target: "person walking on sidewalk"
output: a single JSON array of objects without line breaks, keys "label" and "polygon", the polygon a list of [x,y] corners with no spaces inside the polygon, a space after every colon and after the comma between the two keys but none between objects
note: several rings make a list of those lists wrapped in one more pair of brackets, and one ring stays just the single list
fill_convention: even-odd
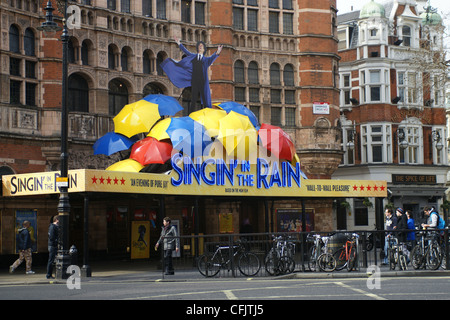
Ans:
[{"label": "person walking on sidewalk", "polygon": [[29,221],[24,221],[21,228],[18,230],[17,243],[17,247],[19,251],[19,257],[10,267],[8,272],[13,273],[21,263],[25,260],[26,264],[26,274],[34,274],[35,272],[31,270],[32,262],[32,243],[30,233],[28,229],[31,225]]},{"label": "person walking on sidewalk", "polygon": [[168,216],[163,219],[163,225],[160,237],[155,246],[155,250],[157,250],[162,241],[163,242],[164,258],[164,265],[165,275],[173,275],[174,273],[172,258],[172,251],[174,250],[179,251],[179,240],[175,226],[171,226],[171,220]]},{"label": "person walking on sidewalk", "polygon": [[53,270],[53,263],[55,259],[57,251],[59,232],[59,216],[55,215],[57,216],[54,216],[52,222],[49,227],[48,232],[48,246],[49,256],[47,266],[47,271],[46,278],[49,279],[53,279],[54,277],[52,276]]}]

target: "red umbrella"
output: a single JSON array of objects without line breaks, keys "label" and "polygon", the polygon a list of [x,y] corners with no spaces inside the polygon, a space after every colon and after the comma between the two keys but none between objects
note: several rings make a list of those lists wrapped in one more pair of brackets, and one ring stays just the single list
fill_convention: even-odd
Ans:
[{"label": "red umbrella", "polygon": [[291,161],[294,156],[296,152],[295,146],[289,135],[279,127],[263,123],[258,131],[259,136],[260,140],[265,148],[280,159],[285,159]]},{"label": "red umbrella", "polygon": [[162,140],[160,141],[152,137],[147,137],[135,143],[132,147],[130,158],[135,160],[145,166],[152,163],[158,163],[163,164],[171,158],[172,148],[171,143]]}]

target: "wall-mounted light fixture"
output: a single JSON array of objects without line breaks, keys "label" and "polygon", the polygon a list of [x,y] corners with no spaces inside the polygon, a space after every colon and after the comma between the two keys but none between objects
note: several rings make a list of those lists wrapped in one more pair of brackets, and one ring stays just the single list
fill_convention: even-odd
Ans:
[{"label": "wall-mounted light fixture", "polygon": [[397,131],[397,135],[399,147],[402,149],[406,149],[408,146],[409,145],[407,139],[406,135],[405,130],[404,128],[399,128]]}]

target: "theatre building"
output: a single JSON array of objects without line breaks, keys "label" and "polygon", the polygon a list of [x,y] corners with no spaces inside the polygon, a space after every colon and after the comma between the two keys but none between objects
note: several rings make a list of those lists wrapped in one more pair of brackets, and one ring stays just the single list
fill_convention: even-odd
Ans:
[{"label": "theatre building", "polygon": [[[337,18],[336,1],[324,0],[235,0],[231,1],[177,0],[140,1],[120,0],[68,1],[73,7],[68,49],[69,137],[68,149],[69,153],[70,243],[83,250],[85,223],[89,226],[89,251],[121,256],[129,256],[133,221],[148,221],[151,241],[155,241],[164,215],[178,221],[182,235],[239,232],[244,221],[249,220],[255,232],[284,231],[276,217],[284,214],[296,221],[303,207],[310,212],[311,222],[308,230],[332,230],[336,228],[335,196],[362,196],[353,192],[357,184],[332,185],[330,178],[342,160],[338,57]],[[198,188],[191,185],[173,186],[181,173],[173,169],[169,175],[157,173],[112,173],[104,169],[128,156],[126,150],[107,156],[93,154],[93,144],[101,137],[114,130],[113,119],[125,105],[135,102],[150,94],[162,94],[176,98],[185,109],[176,116],[185,116],[190,99],[190,88],[178,89],[171,83],[160,67],[161,62],[168,58],[180,60],[182,56],[174,38],[178,38],[192,52],[199,39],[207,44],[207,55],[213,54],[219,45],[224,45],[221,54],[209,69],[212,103],[235,101],[245,106],[255,114],[259,122],[281,127],[294,141],[299,163],[277,164],[273,179],[257,174],[258,164],[238,164],[239,170],[212,183],[210,173],[196,172],[191,178]],[[0,173],[3,177],[0,204],[0,255],[15,253],[15,230],[20,221],[28,217],[35,221],[38,252],[47,252],[47,230],[51,217],[57,213],[58,191],[56,178],[60,169],[62,48],[61,33],[47,34],[37,29],[45,20],[44,3],[36,0],[21,0],[0,2],[1,35],[0,52],[2,85],[0,92]],[[61,25],[63,16],[57,2],[52,0],[54,21]],[[378,189],[372,197],[383,198],[385,190]],[[371,187],[385,188],[381,178]],[[315,181],[305,193],[308,180]],[[204,170],[218,169],[209,163]],[[306,177],[297,178],[300,170]]]}]

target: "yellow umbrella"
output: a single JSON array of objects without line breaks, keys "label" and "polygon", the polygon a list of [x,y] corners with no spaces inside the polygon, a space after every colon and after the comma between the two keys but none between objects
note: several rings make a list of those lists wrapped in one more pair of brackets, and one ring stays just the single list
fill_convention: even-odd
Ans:
[{"label": "yellow umbrella", "polygon": [[219,133],[217,138],[223,145],[228,155],[234,154],[235,157],[241,159],[249,159],[249,157],[257,151],[257,132],[251,123],[248,117],[232,111],[226,116],[219,120]]},{"label": "yellow umbrella", "polygon": [[109,171],[113,171],[130,172],[139,172],[144,166],[140,163],[139,162],[132,159],[127,159],[117,162],[110,166],[105,170]]},{"label": "yellow umbrella", "polygon": [[189,115],[189,117],[202,124],[205,128],[210,137],[217,137],[219,130],[219,120],[227,115],[226,111],[218,109],[209,108],[206,108],[193,112]]},{"label": "yellow umbrella", "polygon": [[131,137],[139,133],[148,132],[157,120],[161,118],[160,114],[158,110],[158,105],[144,100],[139,100],[139,101],[126,105],[122,109],[113,119],[115,126],[115,132],[120,133],[128,137]]},{"label": "yellow umbrella", "polygon": [[156,123],[151,129],[147,137],[152,137],[158,140],[168,139],[170,138],[166,131],[171,122],[171,118],[166,118]]}]

